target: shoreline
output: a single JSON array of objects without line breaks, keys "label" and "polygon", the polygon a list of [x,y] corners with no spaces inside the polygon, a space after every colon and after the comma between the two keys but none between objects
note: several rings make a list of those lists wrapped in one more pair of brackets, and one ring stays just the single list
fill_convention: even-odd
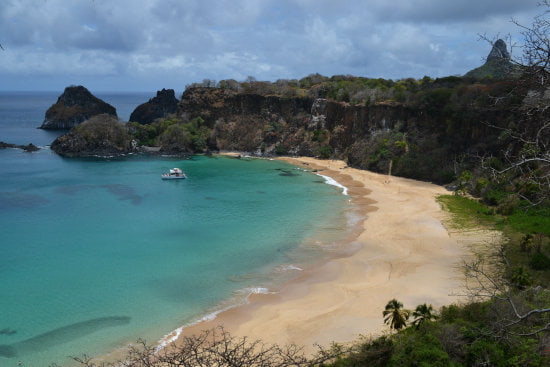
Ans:
[{"label": "shoreline", "polygon": [[[383,322],[382,311],[389,300],[396,298],[410,310],[423,303],[433,304],[434,308],[462,301],[458,294],[463,280],[460,263],[472,254],[471,249],[480,244],[496,241],[495,231],[484,230],[463,232],[446,228],[444,223],[449,216],[435,199],[439,195],[449,193],[444,187],[430,183],[380,174],[348,167],[343,161],[314,159],[306,157],[294,158],[278,158],[320,176],[328,183],[341,188],[362,219],[356,226],[360,230],[342,241],[341,246],[346,249],[315,265],[301,269],[300,274],[284,284],[278,289],[253,292],[241,303],[210,312],[192,323],[178,327],[156,342],[158,350],[186,337],[221,326],[234,336],[263,341],[268,344],[298,344],[309,354],[317,351],[316,345],[327,347],[333,342],[346,344],[353,342],[362,336],[378,336],[390,330]],[[122,350],[97,358],[104,361],[123,357]]]},{"label": "shoreline", "polygon": [[345,343],[353,342],[362,336],[374,336],[389,331],[382,318],[382,311],[389,300],[396,297],[410,310],[423,303],[431,304],[436,308],[461,301],[457,294],[462,285],[461,262],[471,255],[471,248],[477,244],[495,240],[495,231],[481,231],[464,234],[447,229],[443,223],[447,216],[435,198],[449,192],[441,186],[415,180],[374,173],[348,167],[343,161],[302,158],[277,158],[301,168],[312,170],[317,174],[331,178],[349,191],[350,200],[368,217],[360,224],[361,232],[348,244],[357,249],[346,255],[335,257],[314,267],[305,270],[296,278],[285,284],[274,293],[249,295],[247,303],[220,312],[212,319],[181,328],[179,338],[196,334],[221,326],[235,336],[284,345],[294,343],[304,347],[306,352],[313,353],[316,345],[329,346],[332,342]]}]

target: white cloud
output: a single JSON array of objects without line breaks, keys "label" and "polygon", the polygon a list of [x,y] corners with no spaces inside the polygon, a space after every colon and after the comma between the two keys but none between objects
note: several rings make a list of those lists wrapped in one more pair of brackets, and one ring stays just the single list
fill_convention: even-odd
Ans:
[{"label": "white cloud", "polygon": [[[438,0],[378,0],[338,2],[331,0],[80,0],[4,0],[0,4],[0,42],[7,51],[0,52],[0,77],[13,81],[18,75],[37,76],[37,88],[49,78],[56,80],[62,75],[104,85],[115,79],[117,84],[112,87],[121,90],[121,80],[148,90],[159,81],[189,83],[207,78],[213,79],[242,78],[252,74],[262,81],[281,78],[298,78],[316,72],[328,75],[349,74],[391,78],[437,76],[460,74],[480,64],[489,50],[489,44],[477,41],[479,34],[495,35],[518,31],[509,20],[514,17],[527,25],[538,11],[535,0],[442,1]],[[165,85],[177,89],[181,85]]]}]

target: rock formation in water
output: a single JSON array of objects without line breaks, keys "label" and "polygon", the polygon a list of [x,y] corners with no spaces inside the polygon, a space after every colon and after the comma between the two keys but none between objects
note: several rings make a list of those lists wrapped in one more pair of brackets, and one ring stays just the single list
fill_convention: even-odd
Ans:
[{"label": "rock formation in water", "polygon": [[73,157],[98,156],[109,156],[127,154],[131,152],[135,149],[130,135],[126,126],[118,121],[117,117],[107,114],[102,114],[93,117],[71,129],[68,133],[57,138],[51,145],[51,149],[62,156]]},{"label": "rock formation in water", "polygon": [[43,129],[69,129],[94,116],[101,114],[108,114],[117,117],[116,109],[109,104],[91,94],[84,86],[68,86],[64,91],[55,104],[52,105],[46,112],[44,121],[41,127]]},{"label": "rock formation in water", "polygon": [[[25,151],[30,152],[38,151],[40,148],[31,143],[27,145],[22,145],[14,144],[3,142],[0,141],[0,149],[10,148],[14,148],[21,149]],[[3,329],[4,330],[0,330],[0,335],[5,330]]]},{"label": "rock formation in water", "polygon": [[149,100],[149,101],[138,106],[131,114],[129,121],[138,122],[142,124],[149,124],[158,118],[162,118],[177,111],[178,101],[175,96],[174,89],[162,89],[161,91],[157,91],[157,96]]}]

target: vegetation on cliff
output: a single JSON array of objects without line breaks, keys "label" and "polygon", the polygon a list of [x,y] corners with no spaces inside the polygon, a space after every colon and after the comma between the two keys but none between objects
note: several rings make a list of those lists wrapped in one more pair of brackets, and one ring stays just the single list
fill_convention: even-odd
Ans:
[{"label": "vegetation on cliff", "polygon": [[132,139],[126,126],[118,121],[117,117],[107,114],[100,114],[78,125],[72,129],[68,133],[57,138],[51,145],[52,150],[61,155],[69,157],[80,156],[109,156],[129,153],[133,151]]}]

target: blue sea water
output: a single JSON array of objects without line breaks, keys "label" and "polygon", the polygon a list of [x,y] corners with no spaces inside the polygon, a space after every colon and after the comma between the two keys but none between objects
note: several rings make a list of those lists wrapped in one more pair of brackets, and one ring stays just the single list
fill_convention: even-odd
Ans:
[{"label": "blue sea water", "polygon": [[[296,274],[302,264],[322,258],[328,249],[348,232],[350,219],[349,206],[340,188],[326,184],[321,177],[279,161],[196,156],[189,160],[158,157],[134,156],[117,159],[64,159],[46,148],[32,154],[11,148],[0,151],[0,366],[16,366],[19,360],[25,366],[70,365],[69,355],[102,355],[142,337],[154,343],[179,326],[191,323],[212,312],[242,301],[252,291],[275,287]],[[41,124],[45,110],[56,100],[56,93],[4,93],[0,94],[0,140],[12,143],[47,146],[58,134],[35,129]],[[97,95],[116,107],[122,119],[126,119],[134,107],[152,97],[142,94]],[[160,174],[172,167],[180,167],[190,176],[187,180],[161,181]]]}]

